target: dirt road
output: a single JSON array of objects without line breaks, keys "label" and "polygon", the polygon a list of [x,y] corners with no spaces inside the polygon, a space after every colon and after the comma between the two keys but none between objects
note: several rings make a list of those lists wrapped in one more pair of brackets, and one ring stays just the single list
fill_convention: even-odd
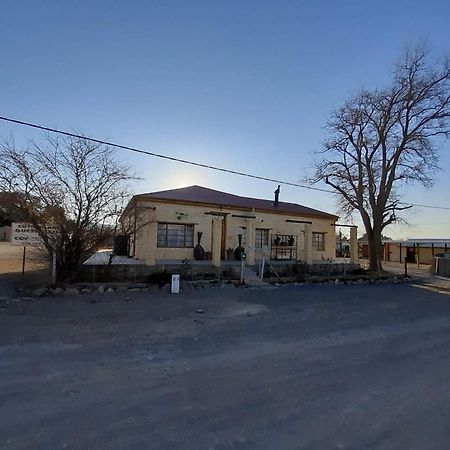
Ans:
[{"label": "dirt road", "polygon": [[177,296],[156,291],[116,294],[94,294],[84,296],[0,301],[0,448],[7,449],[342,449],[447,449],[450,438],[450,364],[448,356],[450,345],[450,296],[402,284],[375,285],[282,287],[277,289],[252,289],[220,288],[190,289]]}]

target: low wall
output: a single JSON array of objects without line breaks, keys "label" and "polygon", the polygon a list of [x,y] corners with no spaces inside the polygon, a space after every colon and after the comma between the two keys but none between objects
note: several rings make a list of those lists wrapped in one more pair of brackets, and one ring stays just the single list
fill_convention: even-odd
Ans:
[{"label": "low wall", "polygon": [[166,264],[154,266],[150,266],[142,264],[123,265],[117,264],[110,265],[83,265],[78,274],[78,280],[86,282],[102,282],[125,281],[145,281],[150,274],[163,271],[180,274],[185,277],[188,273],[189,278],[204,278],[205,274],[209,278],[214,278],[218,277],[218,269],[209,264],[204,264],[197,266],[188,266],[181,264]]},{"label": "low wall", "polygon": [[450,276],[450,257],[436,257],[432,259],[431,264],[431,269],[432,273],[445,276]]},{"label": "low wall", "polygon": [[[240,264],[224,264],[219,268],[215,267],[210,264],[191,264],[170,263],[154,266],[150,266],[142,264],[124,265],[117,264],[107,265],[86,265],[82,266],[78,274],[78,280],[84,282],[103,282],[126,281],[145,281],[150,274],[163,271],[181,274],[182,278],[195,279],[210,279],[222,277],[229,277],[239,279],[240,273]],[[310,275],[329,276],[349,274],[360,270],[360,264],[327,263],[310,265],[301,263],[291,264],[280,263],[276,264],[272,264],[272,266],[280,276],[287,276],[308,274]],[[271,271],[270,266],[266,263],[265,270],[265,276],[271,276]],[[258,266],[254,266],[254,270],[258,271]]]},{"label": "low wall", "polygon": [[[286,275],[288,276],[298,274],[302,274],[319,275],[324,276],[349,274],[360,270],[360,264],[358,263],[350,264],[352,263],[317,263],[309,265],[305,263],[287,264],[278,264],[271,262],[272,267],[281,275]],[[265,272],[269,271],[271,267],[266,265]]]}]

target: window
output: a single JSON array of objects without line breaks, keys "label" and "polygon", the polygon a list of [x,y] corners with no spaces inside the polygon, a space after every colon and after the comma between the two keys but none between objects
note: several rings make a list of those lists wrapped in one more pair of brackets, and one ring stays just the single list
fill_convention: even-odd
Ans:
[{"label": "window", "polygon": [[313,250],[320,251],[325,251],[325,233],[313,232],[312,235],[312,244]]},{"label": "window", "polygon": [[168,247],[177,248],[194,247],[194,225],[177,224],[169,223],[158,223],[158,227],[157,244],[158,247]]},{"label": "window", "polygon": [[269,230],[267,229],[258,229],[258,228],[254,231],[256,231],[255,242],[255,246],[256,248],[260,248],[265,247],[269,245]]}]

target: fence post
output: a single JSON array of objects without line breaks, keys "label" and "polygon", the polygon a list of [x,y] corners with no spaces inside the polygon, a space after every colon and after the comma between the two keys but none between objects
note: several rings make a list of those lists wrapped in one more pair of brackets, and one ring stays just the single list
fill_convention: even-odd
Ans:
[{"label": "fence post", "polygon": [[56,254],[55,250],[53,250],[52,259],[52,284],[55,284],[56,282]]},{"label": "fence post", "polygon": [[23,252],[22,269],[22,275],[24,275],[25,271],[25,267],[26,251],[26,246],[24,246],[23,248]]},{"label": "fence post", "polygon": [[405,255],[404,260],[404,274],[406,278],[408,275],[407,262],[407,258]]}]

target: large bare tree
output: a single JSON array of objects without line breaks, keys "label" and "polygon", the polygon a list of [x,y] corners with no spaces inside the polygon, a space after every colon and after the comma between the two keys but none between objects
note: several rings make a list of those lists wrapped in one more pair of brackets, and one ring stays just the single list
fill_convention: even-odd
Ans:
[{"label": "large bare tree", "polygon": [[5,140],[0,146],[0,191],[11,193],[14,200],[13,208],[20,213],[21,220],[31,223],[35,227],[42,239],[44,247],[50,260],[56,254],[57,280],[70,279],[77,271],[83,259],[91,254],[109,238],[127,197],[126,183],[134,177],[129,168],[118,161],[112,148],[81,138],[49,136],[38,142],[33,141],[24,149],[17,148],[12,138]]},{"label": "large bare tree", "polygon": [[329,135],[316,166],[314,182],[321,181],[332,187],[339,197],[343,213],[349,216],[355,211],[359,212],[366,231],[368,240],[370,269],[375,272],[382,270],[380,249],[382,232],[389,225],[399,220],[401,211],[409,207],[401,201],[401,187],[406,183],[417,182],[425,186],[431,186],[435,178],[438,165],[437,145],[440,137],[449,137],[450,99],[450,65],[448,61],[432,62],[428,51],[421,48],[407,49],[397,63],[391,85],[384,89],[363,90],[333,112],[327,124]]}]

